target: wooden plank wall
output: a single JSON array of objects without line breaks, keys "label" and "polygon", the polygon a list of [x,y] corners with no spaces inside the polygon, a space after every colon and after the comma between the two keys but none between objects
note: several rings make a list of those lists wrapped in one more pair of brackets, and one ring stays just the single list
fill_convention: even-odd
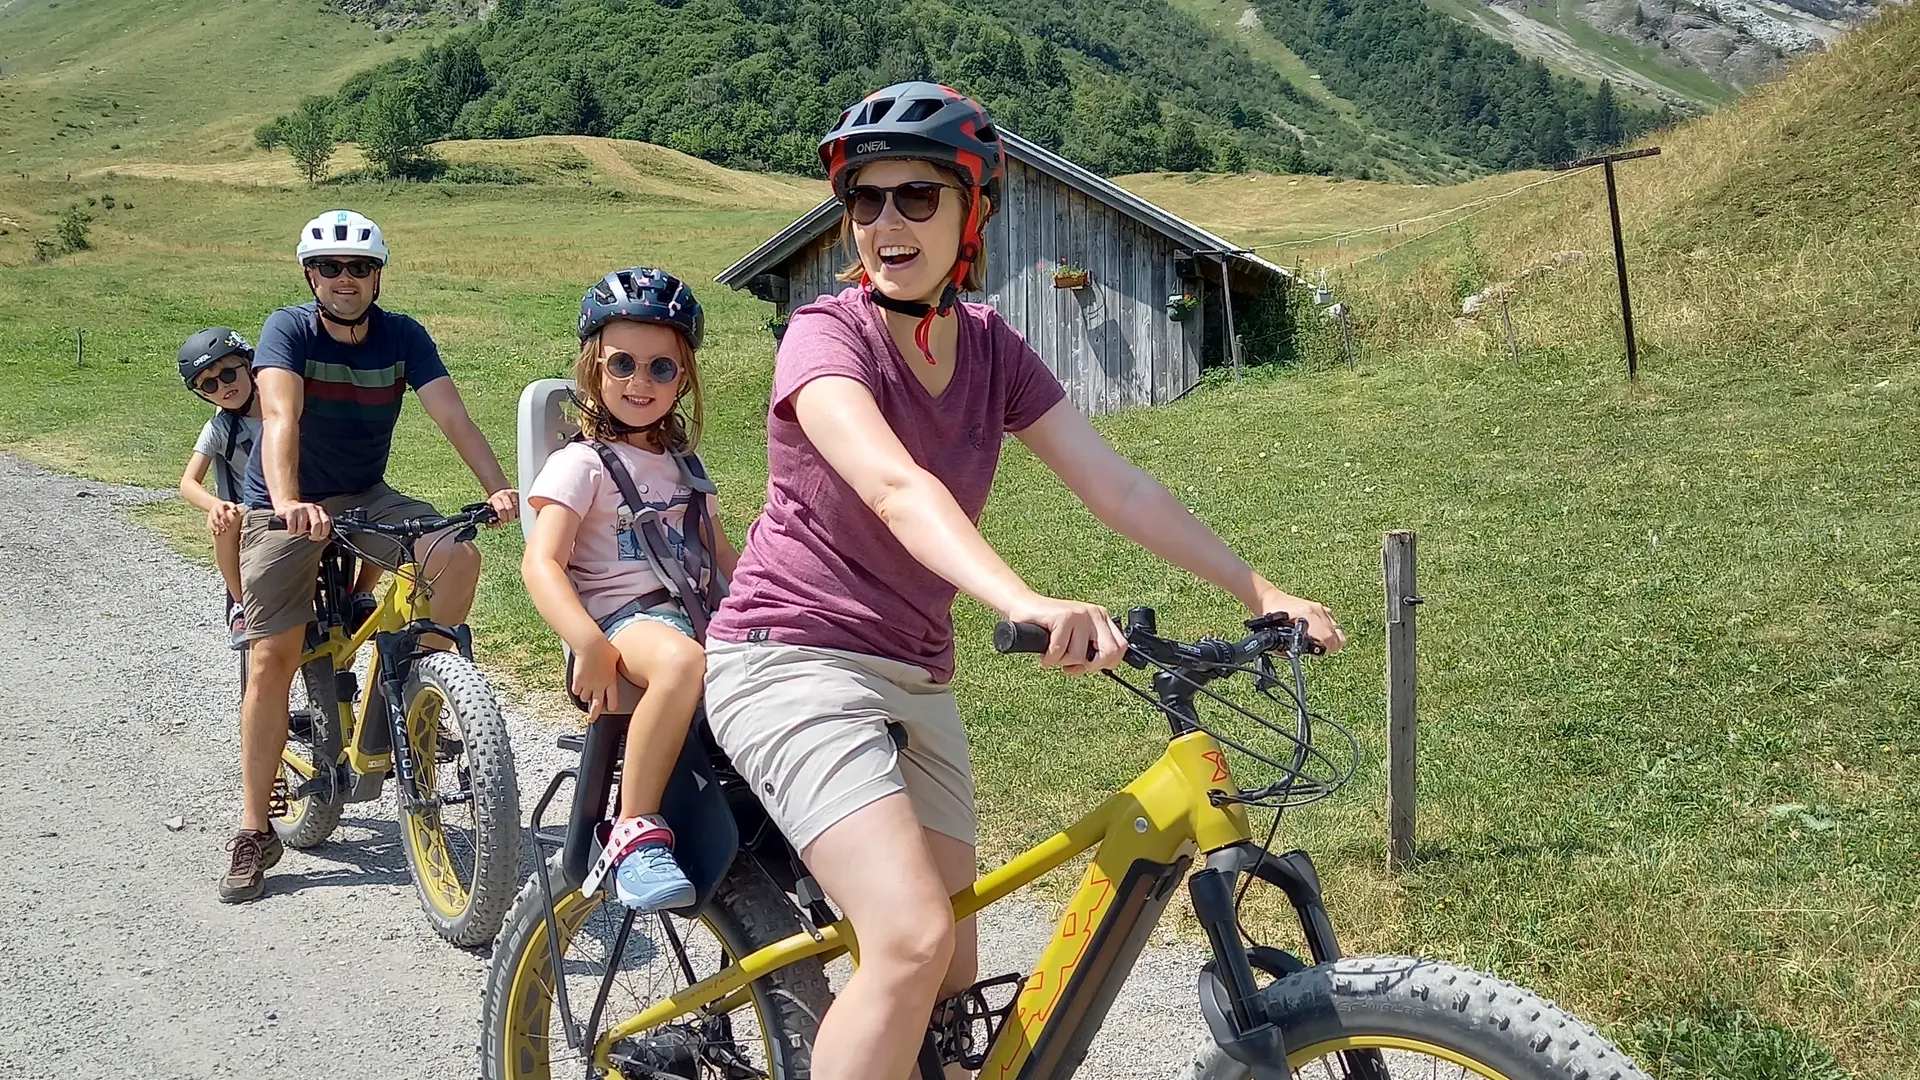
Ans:
[{"label": "wooden plank wall", "polygon": [[[1169,320],[1164,309],[1166,297],[1182,288],[1172,269],[1176,243],[1105,204],[1068,187],[1016,160],[1008,161],[1003,207],[987,228],[987,290],[964,299],[991,303],[1030,343],[1067,389],[1069,399],[1090,416],[1176,400],[1198,383],[1205,324],[1198,310],[1184,324]],[[833,279],[845,261],[837,226],[790,258],[784,268],[794,308],[844,287]],[[1054,289],[1052,271],[1065,259],[1090,269],[1092,283],[1084,290]]]}]

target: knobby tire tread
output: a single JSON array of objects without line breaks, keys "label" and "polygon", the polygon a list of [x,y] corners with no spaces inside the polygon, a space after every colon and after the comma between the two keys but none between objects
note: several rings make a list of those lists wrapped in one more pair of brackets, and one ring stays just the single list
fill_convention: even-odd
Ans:
[{"label": "knobby tire tread", "polygon": [[1348,958],[1312,967],[1270,987],[1270,1016],[1283,1030],[1289,1053],[1342,1036],[1394,1035],[1426,1041],[1478,1060],[1511,1080],[1648,1080],[1647,1075],[1596,1029],[1537,993],[1497,977],[1443,962],[1407,957],[1377,956]]},{"label": "knobby tire tread", "polygon": [[[311,796],[292,805],[303,806],[303,811],[298,819],[290,823],[278,818],[270,821],[274,831],[286,846],[301,850],[317,847],[326,842],[338,827],[344,808],[344,800]],[[334,666],[330,659],[323,656],[303,665],[300,673],[305,685],[309,706],[339,726],[340,712]],[[298,784],[299,778],[282,763],[281,775],[288,777],[290,783]],[[315,761],[316,769],[333,767],[335,763]],[[243,662],[249,653],[242,651]]]},{"label": "knobby tire tread", "polygon": [[410,671],[404,693],[409,707],[427,682],[436,687],[456,717],[471,773],[475,864],[466,910],[451,921],[440,914],[426,894],[411,843],[403,843],[419,902],[437,933],[452,944],[469,949],[493,942],[513,901],[520,867],[519,850],[521,836],[518,786],[508,728],[488,682],[472,662],[453,652],[437,652],[421,658]]}]

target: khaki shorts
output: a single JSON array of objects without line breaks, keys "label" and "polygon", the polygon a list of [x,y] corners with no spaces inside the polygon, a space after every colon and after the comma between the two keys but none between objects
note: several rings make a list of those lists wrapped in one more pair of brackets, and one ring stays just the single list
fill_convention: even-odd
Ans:
[{"label": "khaki shorts", "polygon": [[[275,636],[314,621],[313,599],[319,566],[326,544],[267,528],[275,513],[269,509],[248,509],[242,520],[240,556],[241,599],[246,619],[245,641],[253,641]],[[369,521],[384,524],[439,513],[430,505],[402,494],[382,483],[364,492],[323,499],[319,504],[332,516],[350,508],[361,508]],[[379,545],[387,545],[398,555],[400,543],[385,537],[369,537],[367,548],[382,555]]]},{"label": "khaki shorts", "polygon": [[[951,690],[917,665],[845,651],[768,643],[714,642],[708,644],[706,706],[711,732],[796,849],[803,853],[824,831],[866,805],[897,792],[907,793],[923,827],[972,845],[978,836],[975,791],[965,732]],[[889,720],[900,723],[908,734],[907,747],[898,750],[886,726]]]}]

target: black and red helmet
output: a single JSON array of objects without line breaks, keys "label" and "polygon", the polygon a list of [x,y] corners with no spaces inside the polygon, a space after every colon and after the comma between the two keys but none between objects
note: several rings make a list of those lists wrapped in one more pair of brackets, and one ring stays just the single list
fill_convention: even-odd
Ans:
[{"label": "black and red helmet", "polygon": [[843,198],[849,179],[860,166],[882,160],[928,160],[952,166],[997,204],[1004,154],[999,132],[983,106],[952,88],[935,83],[916,81],[893,85],[875,92],[845,111],[819,145],[819,154],[836,196]]}]

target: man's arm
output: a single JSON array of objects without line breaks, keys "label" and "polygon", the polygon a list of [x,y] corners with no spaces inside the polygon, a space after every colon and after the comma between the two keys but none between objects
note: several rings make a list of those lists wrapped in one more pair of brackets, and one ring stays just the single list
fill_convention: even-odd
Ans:
[{"label": "man's arm", "polygon": [[416,392],[423,407],[482,485],[502,523],[514,521],[518,514],[518,492],[511,487],[488,441],[473,422],[451,377],[442,376],[418,388]]},{"label": "man's arm", "polygon": [[303,533],[316,542],[326,539],[331,529],[330,517],[319,505],[302,501],[299,485],[299,422],[304,409],[304,381],[302,377],[284,368],[257,366],[253,372],[261,402],[262,428],[258,452],[262,457],[262,470],[272,508],[285,522],[290,533]]}]

